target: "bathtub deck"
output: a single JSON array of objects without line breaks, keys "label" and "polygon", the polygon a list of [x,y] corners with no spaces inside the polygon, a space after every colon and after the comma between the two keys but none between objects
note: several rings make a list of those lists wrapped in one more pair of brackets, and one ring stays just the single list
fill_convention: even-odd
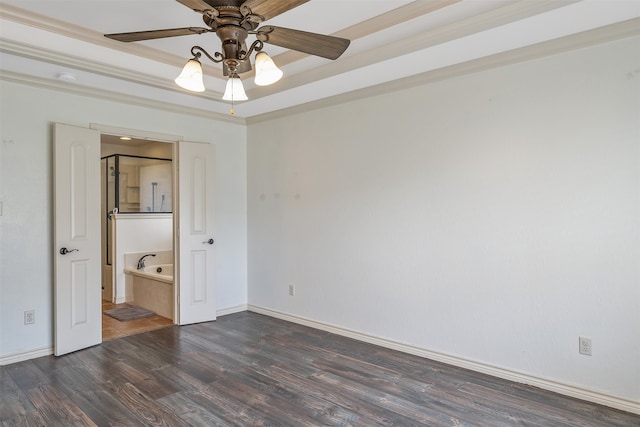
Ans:
[{"label": "bathtub deck", "polygon": [[[157,314],[151,317],[122,322],[103,314],[102,317],[102,337],[103,341],[148,331],[168,326],[173,324],[172,320],[168,319]],[[127,304],[114,304],[103,300],[102,305],[102,312],[112,309],[127,306]]]}]

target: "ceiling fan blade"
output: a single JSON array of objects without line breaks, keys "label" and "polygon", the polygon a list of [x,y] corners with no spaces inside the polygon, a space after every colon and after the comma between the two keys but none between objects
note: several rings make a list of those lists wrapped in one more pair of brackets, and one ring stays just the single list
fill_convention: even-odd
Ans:
[{"label": "ceiling fan blade", "polygon": [[261,16],[263,22],[285,12],[307,2],[308,0],[246,0],[241,6],[241,13],[245,16],[252,14]]},{"label": "ceiling fan blade", "polygon": [[350,44],[350,40],[342,38],[291,29],[272,26],[265,26],[257,29],[257,38],[263,42],[290,49],[334,60],[341,56]]},{"label": "ceiling fan blade", "polygon": [[105,34],[105,37],[119,41],[126,42],[130,42],[147,40],[170,37],[205,33],[211,31],[211,29],[198,27],[187,27],[185,28],[180,28],[156,30],[109,34]]},{"label": "ceiling fan blade", "polygon": [[184,5],[197,12],[204,14],[209,14],[214,13],[217,17],[217,11],[210,5],[203,0],[176,0],[180,3]]}]

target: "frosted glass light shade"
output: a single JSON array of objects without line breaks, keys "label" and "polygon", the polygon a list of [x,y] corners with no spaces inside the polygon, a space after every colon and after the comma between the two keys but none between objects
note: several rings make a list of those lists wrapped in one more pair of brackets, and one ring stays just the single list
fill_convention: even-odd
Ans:
[{"label": "frosted glass light shade", "polygon": [[201,92],[205,91],[203,80],[203,73],[201,63],[197,59],[193,58],[187,62],[179,76],[174,80],[176,84],[185,89],[196,92]]},{"label": "frosted glass light shade", "polygon": [[255,77],[254,81],[256,85],[263,86],[269,85],[274,83],[281,79],[283,72],[275,64],[266,52],[259,52],[255,58]]},{"label": "frosted glass light shade", "polygon": [[228,79],[225,92],[222,99],[230,101],[240,101],[249,100],[245,92],[241,79],[237,77],[232,77]]}]

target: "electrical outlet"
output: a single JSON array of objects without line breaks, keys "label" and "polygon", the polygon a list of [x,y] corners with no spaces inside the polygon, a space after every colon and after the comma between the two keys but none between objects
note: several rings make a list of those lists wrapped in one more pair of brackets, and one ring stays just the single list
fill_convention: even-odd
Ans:
[{"label": "electrical outlet", "polygon": [[35,310],[26,310],[28,311],[24,311],[24,324],[27,325],[34,324],[35,322]]},{"label": "electrical outlet", "polygon": [[590,338],[583,337],[579,337],[579,353],[583,355],[586,355],[591,356],[592,354],[592,342]]},{"label": "electrical outlet", "polygon": [[296,290],[295,285],[291,285],[290,283],[289,288],[289,295],[291,296],[295,296],[295,292]]}]

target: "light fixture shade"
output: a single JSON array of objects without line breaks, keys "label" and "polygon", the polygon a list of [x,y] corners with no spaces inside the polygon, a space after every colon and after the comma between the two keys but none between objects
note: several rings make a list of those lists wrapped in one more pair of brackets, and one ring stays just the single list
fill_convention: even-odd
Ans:
[{"label": "light fixture shade", "polygon": [[278,81],[283,76],[283,72],[275,64],[266,52],[259,52],[255,58],[255,85],[264,86],[272,84]]},{"label": "light fixture shade", "polygon": [[240,101],[249,100],[245,92],[241,79],[236,76],[228,79],[225,92],[222,99],[229,101]]},{"label": "light fixture shade", "polygon": [[193,58],[187,62],[179,76],[174,80],[176,84],[185,89],[196,92],[201,92],[205,91],[203,80],[203,73],[201,63],[197,59]]}]

